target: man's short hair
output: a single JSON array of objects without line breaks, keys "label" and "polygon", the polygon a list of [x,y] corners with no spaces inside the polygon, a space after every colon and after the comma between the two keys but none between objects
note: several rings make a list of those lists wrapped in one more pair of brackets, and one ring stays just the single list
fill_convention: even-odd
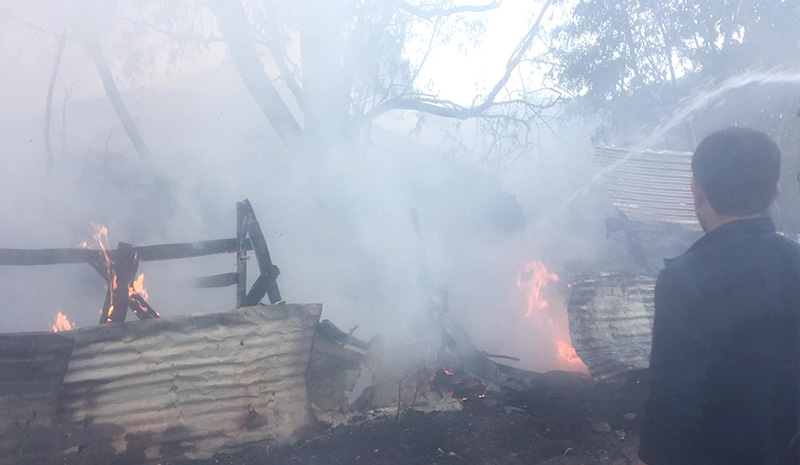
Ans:
[{"label": "man's short hair", "polygon": [[692,160],[692,170],[696,182],[705,189],[710,205],[719,215],[742,216],[760,214],[768,209],[775,195],[780,174],[781,162],[781,155],[777,144],[765,133],[746,127],[733,126],[710,134],[700,143],[694,153]]}]

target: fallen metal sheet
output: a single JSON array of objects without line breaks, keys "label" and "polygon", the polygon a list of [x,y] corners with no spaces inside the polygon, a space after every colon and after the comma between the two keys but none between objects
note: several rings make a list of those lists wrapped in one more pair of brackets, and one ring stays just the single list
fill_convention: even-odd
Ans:
[{"label": "fallen metal sheet", "polygon": [[[106,463],[110,460],[125,463],[161,463],[179,458],[196,459],[258,443],[288,443],[312,423],[305,378],[315,331],[322,305],[276,305],[247,307],[228,312],[169,319],[154,319],[79,329],[65,333],[75,341],[64,378],[56,417],[60,435],[60,463],[71,464]],[[0,464],[43,462],[4,457],[0,457]]]},{"label": "fallen metal sheet", "polygon": [[605,273],[582,279],[572,284],[572,294],[568,307],[571,342],[593,378],[604,379],[633,370],[647,368],[649,363],[654,312],[654,296],[655,278],[628,273]]}]

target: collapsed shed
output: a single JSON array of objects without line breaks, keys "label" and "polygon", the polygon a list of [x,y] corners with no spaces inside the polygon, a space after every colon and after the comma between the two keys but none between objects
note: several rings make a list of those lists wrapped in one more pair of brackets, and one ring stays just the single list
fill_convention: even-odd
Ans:
[{"label": "collapsed shed", "polygon": [[568,307],[572,343],[593,377],[603,379],[633,370],[647,368],[649,362],[654,305],[655,277],[665,257],[677,256],[703,234],[694,212],[690,186],[692,153],[661,150],[633,150],[597,144],[594,149],[602,180],[616,214],[605,219],[607,237],[621,238],[641,271],[637,273],[614,270],[599,274],[579,277],[572,285],[573,292]]},{"label": "collapsed shed", "polygon": [[[637,150],[601,145],[594,146],[602,180],[617,214],[605,220],[607,237],[621,237],[640,269],[640,273],[612,271],[578,278],[572,287],[573,292],[568,308],[573,346],[595,378],[608,378],[628,371],[647,368],[649,363],[654,307],[655,276],[663,266],[663,259],[683,254],[703,233],[695,214],[690,186],[692,153],[662,150]],[[798,241],[798,234],[782,233],[794,240]]]}]

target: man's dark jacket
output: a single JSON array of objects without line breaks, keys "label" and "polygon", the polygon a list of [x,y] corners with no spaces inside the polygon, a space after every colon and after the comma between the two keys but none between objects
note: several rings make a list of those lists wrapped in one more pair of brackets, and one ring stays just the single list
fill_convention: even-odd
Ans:
[{"label": "man's dark jacket", "polygon": [[646,405],[639,455],[649,465],[720,464],[799,464],[798,413],[800,409],[800,246],[776,233],[771,219],[759,218],[731,222],[705,235],[682,256],[668,261],[658,278],[655,294],[655,317],[650,369],[651,393]]}]

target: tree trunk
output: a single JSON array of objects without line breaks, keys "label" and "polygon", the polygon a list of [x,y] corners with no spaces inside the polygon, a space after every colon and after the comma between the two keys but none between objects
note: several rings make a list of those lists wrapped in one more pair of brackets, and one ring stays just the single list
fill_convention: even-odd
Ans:
[{"label": "tree trunk", "polygon": [[217,19],[219,27],[229,48],[230,55],[239,74],[250,93],[284,144],[292,151],[296,153],[302,150],[301,146],[303,135],[303,130],[273,85],[271,80],[264,69],[250,32],[251,27],[248,22],[240,0],[211,0],[209,4]]},{"label": "tree trunk", "polygon": [[54,90],[57,78],[59,72],[62,55],[66,44],[66,31],[64,31],[60,37],[53,67],[47,93],[44,120],[44,142],[47,156],[46,163],[46,170],[48,175],[52,172],[53,160],[53,153],[50,130],[52,115],[52,105]]},{"label": "tree trunk", "polygon": [[307,149],[317,156],[324,156],[326,152],[334,151],[346,154],[355,152],[357,135],[351,112],[352,75],[347,62],[348,45],[345,33],[348,9],[342,0],[300,0],[299,5],[303,91],[304,91],[304,109]]},{"label": "tree trunk", "polygon": [[128,109],[123,100],[110,69],[104,53],[96,37],[89,37],[84,43],[88,53],[93,61],[103,85],[107,97],[134,148],[141,158],[146,159],[150,158],[151,153]]}]

